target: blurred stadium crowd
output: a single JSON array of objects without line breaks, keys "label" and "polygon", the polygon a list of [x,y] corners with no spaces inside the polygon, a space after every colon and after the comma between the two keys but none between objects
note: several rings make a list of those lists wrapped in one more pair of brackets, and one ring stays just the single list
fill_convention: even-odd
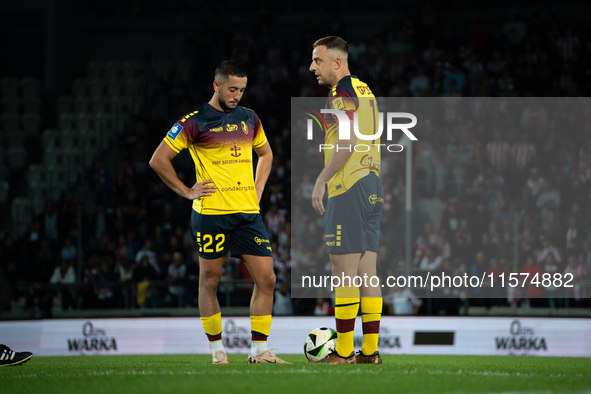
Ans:
[{"label": "blurred stadium crowd", "polygon": [[[305,201],[311,195],[315,173],[298,179],[291,177],[290,97],[326,96],[309,71],[311,44],[324,35],[342,35],[350,44],[350,70],[372,88],[375,97],[529,97],[527,108],[517,116],[502,119],[491,136],[474,125],[458,130],[426,130],[415,146],[415,197],[439,203],[441,215],[435,220],[421,220],[413,251],[413,270],[420,271],[573,273],[576,283],[591,281],[591,115],[588,109],[580,119],[567,119],[568,99],[563,99],[563,108],[547,108],[534,97],[584,97],[591,93],[591,33],[587,17],[544,16],[532,12],[501,19],[481,15],[473,20],[461,20],[436,3],[425,2],[401,24],[383,27],[382,33],[371,37],[350,35],[338,21],[320,26],[309,25],[288,41],[276,39],[262,24],[257,32],[226,33],[213,41],[202,35],[185,37],[195,52],[184,61],[166,61],[147,56],[139,61],[89,62],[85,74],[73,79],[69,94],[42,104],[38,80],[2,78],[4,136],[0,164],[0,202],[8,215],[2,219],[0,310],[27,307],[35,317],[49,316],[57,296],[63,308],[122,308],[196,305],[198,273],[197,256],[189,222],[190,203],[171,193],[146,164],[155,148],[175,121],[210,98],[213,69],[218,61],[229,58],[242,62],[249,72],[249,86],[241,104],[258,112],[274,152],[274,165],[260,206],[273,246],[278,280],[276,314],[331,313],[326,301],[290,300],[290,264],[311,259],[329,261],[323,247],[322,230],[310,207],[291,213],[291,197]],[[383,180],[385,192],[383,232],[403,241],[401,222],[405,200],[405,159],[400,155],[388,162],[389,177]],[[469,302],[484,305],[589,306],[585,286],[576,286],[568,292],[548,289],[550,300],[536,300],[536,289],[530,288],[495,299]],[[228,258],[220,287],[221,305],[248,305],[251,277],[241,261]],[[392,275],[405,267],[402,241],[380,248],[378,270]],[[178,174],[188,184],[194,183],[194,168],[188,154],[176,158]],[[292,231],[303,241],[291,245]],[[457,309],[442,306],[445,313],[458,313]],[[514,255],[515,236],[519,248]]]}]

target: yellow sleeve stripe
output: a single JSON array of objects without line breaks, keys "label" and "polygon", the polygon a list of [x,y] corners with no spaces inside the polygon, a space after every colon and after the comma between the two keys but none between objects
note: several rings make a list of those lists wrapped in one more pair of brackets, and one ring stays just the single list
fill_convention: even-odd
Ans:
[{"label": "yellow sleeve stripe", "polygon": [[165,137],[164,140],[167,144],[172,149],[176,152],[179,153],[180,151],[180,149],[176,148],[173,144],[169,139],[170,138]]},{"label": "yellow sleeve stripe", "polygon": [[181,122],[184,122],[192,116],[198,113],[198,111],[193,111],[195,112],[190,113],[183,118],[182,118]]},{"label": "yellow sleeve stripe", "polygon": [[256,149],[260,148],[260,147],[264,146],[267,141],[266,135],[264,139],[260,144],[254,145],[253,143],[253,148]]}]

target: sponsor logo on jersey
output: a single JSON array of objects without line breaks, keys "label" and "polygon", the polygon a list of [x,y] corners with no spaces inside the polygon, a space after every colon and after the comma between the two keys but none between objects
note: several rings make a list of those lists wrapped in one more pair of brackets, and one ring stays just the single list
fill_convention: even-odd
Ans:
[{"label": "sponsor logo on jersey", "polygon": [[371,194],[368,199],[371,204],[376,204],[378,202],[384,203],[382,202],[384,202],[383,198],[378,198],[376,194]]},{"label": "sponsor logo on jersey", "polygon": [[362,96],[363,95],[368,94],[373,94],[368,86],[357,86],[356,88]]},{"label": "sponsor logo on jersey", "polygon": [[219,127],[210,129],[210,132],[219,132],[223,131],[223,127],[221,126]]},{"label": "sponsor logo on jersey", "polygon": [[243,132],[248,135],[248,129],[246,124],[245,121],[242,121],[241,124]]},{"label": "sponsor logo on jersey", "polygon": [[262,239],[258,237],[255,237],[254,240],[257,244],[257,245],[261,245],[263,243],[269,243],[271,242],[267,239]]},{"label": "sponsor logo on jersey", "polygon": [[223,192],[236,192],[234,191],[241,192],[246,192],[250,191],[255,190],[255,187],[253,186],[233,186],[229,187],[222,187],[220,190]]},{"label": "sponsor logo on jersey", "polygon": [[183,125],[182,127],[179,123],[175,123],[170,130],[167,135],[170,139],[175,140],[180,133],[183,129]]},{"label": "sponsor logo on jersey", "polygon": [[379,171],[381,166],[380,164],[374,164],[373,162],[374,158],[372,156],[368,155],[364,155],[360,160],[360,165],[369,167],[370,171],[372,169]]},{"label": "sponsor logo on jersey", "polygon": [[333,99],[332,103],[334,107],[340,110],[344,110],[345,106],[342,97],[338,97]]},{"label": "sponsor logo on jersey", "polygon": [[232,124],[234,125],[226,124],[226,131],[230,132],[235,131],[238,129],[238,125]]}]

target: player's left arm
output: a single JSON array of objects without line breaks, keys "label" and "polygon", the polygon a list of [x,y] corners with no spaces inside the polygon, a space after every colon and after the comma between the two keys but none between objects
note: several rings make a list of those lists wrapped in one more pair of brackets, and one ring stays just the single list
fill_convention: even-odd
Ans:
[{"label": "player's left arm", "polygon": [[273,159],[273,155],[272,150],[268,141],[266,141],[264,145],[258,148],[255,148],[255,152],[256,152],[259,158],[256,169],[255,180],[255,186],[259,203],[263,192],[271,170]]}]

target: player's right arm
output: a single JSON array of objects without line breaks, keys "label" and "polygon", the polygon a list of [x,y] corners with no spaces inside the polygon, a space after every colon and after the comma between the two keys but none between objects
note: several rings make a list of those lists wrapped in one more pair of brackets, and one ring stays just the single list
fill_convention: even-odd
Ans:
[{"label": "player's right arm", "polygon": [[210,179],[195,184],[190,188],[185,185],[178,177],[171,161],[178,154],[164,141],[162,141],[151,158],[149,164],[168,187],[177,194],[187,199],[192,200],[202,197],[208,197],[213,195],[217,188]]},{"label": "player's right arm", "polygon": [[311,199],[312,204],[315,210],[321,215],[323,215],[325,211],[323,200],[327,183],[347,162],[352,155],[353,152],[351,148],[351,140],[347,140],[339,139],[338,142],[339,150],[334,152],[329,161],[317,178],[314,187]]},{"label": "player's right arm", "polygon": [[[327,182],[342,168],[343,168],[353,154],[353,139],[341,139],[340,135],[337,143],[338,149],[334,150],[328,162],[317,178],[314,187],[311,199],[312,207],[321,215],[325,214],[325,209],[323,201]],[[337,95],[331,98],[331,103],[330,107],[346,112],[350,119],[350,131],[349,136],[355,135],[353,128],[353,115],[358,106],[357,98],[353,96],[350,92],[343,89],[337,89]]]}]

